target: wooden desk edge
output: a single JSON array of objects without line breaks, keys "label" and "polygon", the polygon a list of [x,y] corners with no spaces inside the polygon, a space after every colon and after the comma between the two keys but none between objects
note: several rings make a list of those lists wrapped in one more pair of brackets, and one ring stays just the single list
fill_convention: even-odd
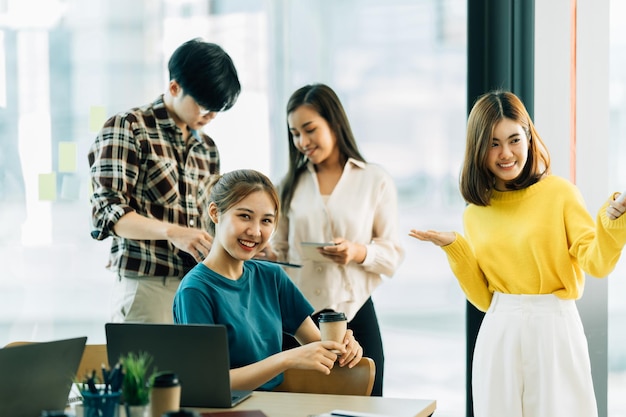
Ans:
[{"label": "wooden desk edge", "polygon": [[212,411],[232,411],[257,409],[262,411],[269,417],[282,417],[307,416],[327,413],[334,409],[350,410],[396,417],[430,417],[436,410],[436,400],[427,399],[385,397],[375,397],[340,395],[255,391],[252,396],[231,409],[194,408],[199,412]]},{"label": "wooden desk edge", "polygon": [[429,417],[433,415],[436,410],[437,401],[435,400],[424,400],[427,401],[431,401],[431,403],[419,413],[414,417]]}]

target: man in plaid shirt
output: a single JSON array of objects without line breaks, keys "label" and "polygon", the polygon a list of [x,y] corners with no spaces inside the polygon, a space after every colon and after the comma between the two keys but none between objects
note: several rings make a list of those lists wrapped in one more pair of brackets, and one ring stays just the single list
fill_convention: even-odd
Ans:
[{"label": "man in plaid shirt", "polygon": [[235,104],[241,88],[232,59],[220,46],[197,39],[193,39],[179,46],[170,58],[168,65],[170,79],[167,90],[151,103],[116,115],[107,120],[92,145],[88,155],[93,193],[91,197],[93,224],[92,238],[99,240],[113,237],[108,266],[117,276],[112,294],[112,321],[172,323],[172,300],[183,276],[208,254],[213,240],[206,230],[210,176],[220,172],[219,152],[213,140],[200,130],[220,112],[227,110]]}]

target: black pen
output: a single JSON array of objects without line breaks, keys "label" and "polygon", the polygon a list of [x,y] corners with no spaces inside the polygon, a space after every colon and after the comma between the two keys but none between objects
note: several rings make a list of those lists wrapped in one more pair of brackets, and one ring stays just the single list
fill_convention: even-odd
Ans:
[{"label": "black pen", "polygon": [[102,374],[103,378],[103,382],[105,386],[105,392],[108,392],[108,390],[110,387],[110,375],[104,364],[104,362],[101,366]]},{"label": "black pen", "polygon": [[124,375],[122,371],[122,364],[118,363],[113,370],[111,374],[111,392],[115,392],[120,391],[123,380]]},{"label": "black pen", "polygon": [[88,390],[89,388],[90,393],[95,394],[99,393],[98,392],[98,391],[95,384],[96,371],[94,370],[93,369],[91,377],[88,377],[87,380]]}]

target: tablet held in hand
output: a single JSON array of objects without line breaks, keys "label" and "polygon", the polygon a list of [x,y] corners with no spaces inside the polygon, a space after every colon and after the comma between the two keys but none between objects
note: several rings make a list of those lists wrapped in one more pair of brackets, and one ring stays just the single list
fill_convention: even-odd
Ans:
[{"label": "tablet held in hand", "polygon": [[322,255],[317,249],[327,246],[333,246],[336,244],[333,242],[301,242],[302,256],[303,254],[304,259],[311,260],[319,262],[332,262],[332,260]]}]

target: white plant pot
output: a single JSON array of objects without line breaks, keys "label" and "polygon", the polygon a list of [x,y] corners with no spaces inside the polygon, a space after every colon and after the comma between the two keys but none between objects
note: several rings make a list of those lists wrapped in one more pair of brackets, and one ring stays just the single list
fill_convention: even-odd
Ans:
[{"label": "white plant pot", "polygon": [[150,404],[144,405],[132,405],[124,404],[122,408],[124,411],[125,417],[150,417]]}]

